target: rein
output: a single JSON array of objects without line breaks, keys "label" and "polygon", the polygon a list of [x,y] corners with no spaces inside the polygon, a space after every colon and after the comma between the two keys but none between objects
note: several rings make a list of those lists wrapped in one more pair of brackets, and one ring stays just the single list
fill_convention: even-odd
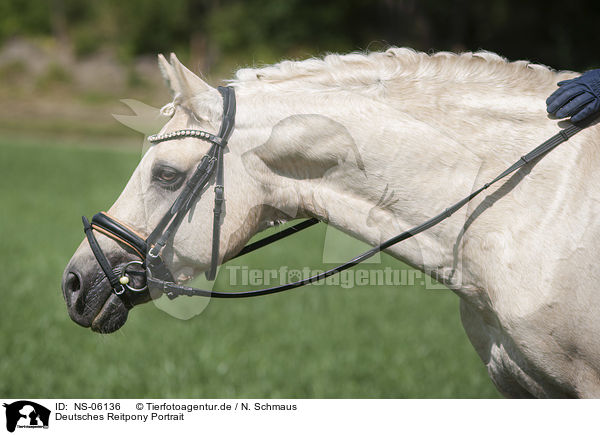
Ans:
[{"label": "rein", "polygon": [[[223,150],[234,128],[236,107],[234,90],[230,87],[218,87],[223,99],[223,116],[219,133],[215,135],[204,131],[187,129],[148,137],[149,142],[154,143],[185,137],[193,137],[210,142],[212,146],[203,158],[179,195],[152,233],[145,239],[133,230],[105,213],[97,213],[90,224],[86,217],[82,217],[85,233],[93,253],[114,291],[129,308],[165,294],[171,299],[182,295],[221,298],[242,298],[266,295],[286,291],[319,281],[352,267],[368,259],[377,253],[433,227],[448,218],[482,192],[530,162],[544,155],[583,129],[573,124],[559,132],[526,154],[496,177],[467,196],[421,224],[391,238],[344,263],[324,272],[291,283],[263,289],[239,292],[226,292],[205,290],[178,284],[159,255],[168,241],[176,232],[183,219],[215,175],[215,204],[214,208],[211,265],[206,274],[207,279],[214,281],[218,262],[222,205],[224,201],[223,171]],[[132,261],[120,267],[113,269],[98,243],[93,231],[99,232],[127,246],[134,251],[141,261]],[[244,247],[233,259],[241,256],[303,230],[318,223],[313,217]],[[146,285],[140,288],[130,286],[130,276],[145,276]],[[131,270],[134,265],[138,270]]]}]

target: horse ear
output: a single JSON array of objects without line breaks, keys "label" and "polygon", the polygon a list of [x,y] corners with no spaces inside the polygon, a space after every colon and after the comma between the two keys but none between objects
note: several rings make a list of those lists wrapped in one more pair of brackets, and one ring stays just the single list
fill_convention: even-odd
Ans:
[{"label": "horse ear", "polygon": [[183,98],[190,98],[200,93],[213,90],[215,90],[203,80],[183,65],[178,59],[174,53],[171,53],[170,59],[170,63],[174,71],[175,76],[179,86],[179,92]]},{"label": "horse ear", "polygon": [[173,52],[170,57],[170,62],[161,54],[158,55],[158,64],[162,75],[173,96],[180,96],[187,99],[202,92],[209,91],[214,89],[182,64]]},{"label": "horse ear", "polygon": [[175,77],[175,72],[173,68],[162,54],[158,54],[158,63],[159,69],[167,86],[170,90],[172,95],[174,96],[180,93],[179,84]]},{"label": "horse ear", "polygon": [[221,97],[218,91],[203,80],[187,68],[179,61],[173,52],[170,58],[170,66],[173,72],[173,77],[176,84],[171,88],[176,90],[176,97],[179,97],[181,104],[186,104],[194,113],[200,119],[211,120],[221,116]]}]

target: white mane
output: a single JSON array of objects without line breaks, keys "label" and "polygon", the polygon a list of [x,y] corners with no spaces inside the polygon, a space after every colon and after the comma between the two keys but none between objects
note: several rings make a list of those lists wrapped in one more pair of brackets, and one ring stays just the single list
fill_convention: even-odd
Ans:
[{"label": "white mane", "polygon": [[274,65],[258,68],[246,68],[238,70],[235,79],[230,82],[234,85],[242,85],[246,89],[263,90],[274,86],[281,90],[292,90],[301,84],[304,92],[307,88],[317,90],[342,89],[355,91],[370,92],[401,82],[410,81],[426,81],[428,86],[437,84],[446,86],[450,83],[465,83],[472,87],[502,84],[508,88],[516,88],[529,91],[546,88],[550,82],[555,83],[557,73],[546,66],[532,63],[524,60],[509,62],[504,58],[494,53],[486,51],[470,52],[459,54],[440,52],[430,55],[407,48],[391,48],[384,52],[342,54],[330,54],[322,58],[312,58],[301,61],[286,60]]}]

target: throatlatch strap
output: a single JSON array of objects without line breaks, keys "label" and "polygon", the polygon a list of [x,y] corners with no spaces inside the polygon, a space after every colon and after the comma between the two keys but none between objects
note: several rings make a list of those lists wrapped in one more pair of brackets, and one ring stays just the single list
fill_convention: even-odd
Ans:
[{"label": "throatlatch strap", "polygon": [[317,218],[310,218],[271,235],[245,246],[239,253],[229,260],[232,260],[254,251],[291,235],[310,227],[320,222]]}]

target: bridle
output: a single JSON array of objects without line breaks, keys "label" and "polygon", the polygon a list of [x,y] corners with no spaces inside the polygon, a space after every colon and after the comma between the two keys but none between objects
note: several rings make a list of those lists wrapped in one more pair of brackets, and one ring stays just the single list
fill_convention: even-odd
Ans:
[{"label": "bridle", "polygon": [[[148,140],[153,144],[186,137],[196,138],[211,143],[210,149],[203,157],[197,167],[172,205],[149,236],[145,239],[131,228],[103,212],[96,214],[90,224],[86,217],[82,217],[85,233],[93,253],[112,287],[115,294],[123,298],[130,307],[148,299],[150,287],[135,288],[131,286],[128,274],[145,272],[147,284],[149,278],[174,282],[174,278],[161,258],[160,253],[168,241],[176,232],[184,218],[215,175],[215,191],[212,243],[211,262],[210,269],[206,272],[207,280],[215,279],[219,253],[221,218],[224,199],[223,151],[234,128],[235,123],[236,103],[234,90],[230,87],[218,87],[223,99],[223,115],[220,129],[217,135],[201,130],[187,129],[179,130],[169,133],[150,136]],[[117,270],[113,269],[94,236],[95,230],[127,246],[141,259],[126,264]],[[136,265],[140,267],[136,272],[128,268]]]},{"label": "bridle", "polygon": [[[184,218],[202,194],[213,177],[215,178],[211,263],[206,275],[207,280],[215,280],[219,256],[221,218],[224,199],[224,180],[223,153],[235,125],[236,103],[234,89],[230,87],[218,87],[223,99],[223,115],[221,125],[217,135],[201,130],[187,129],[149,136],[148,141],[154,144],[170,140],[189,137],[211,142],[211,147],[202,159],[176,199],[149,236],[145,238],[130,227],[104,212],[94,215],[91,222],[83,215],[82,220],[85,233],[91,249],[97,261],[109,282],[114,293],[121,298],[129,308],[157,297],[164,293],[171,299],[183,294],[192,295],[187,287],[177,285],[172,275],[160,255],[167,242],[174,236]],[[117,267],[113,268],[101,248],[93,232],[98,232],[124,245],[134,252],[140,258]],[[318,223],[314,217],[246,246],[232,259],[246,254]],[[254,296],[253,292],[231,293],[213,292],[194,288],[194,294],[216,297],[241,297]],[[139,288],[131,286],[131,276],[140,275],[145,277],[146,285]]]},{"label": "bridle", "polygon": [[[239,292],[221,292],[199,289],[177,284],[161,257],[161,251],[177,231],[182,221],[209,184],[214,174],[215,186],[211,264],[206,276],[210,281],[215,279],[219,256],[221,217],[224,198],[224,184],[223,153],[235,125],[236,103],[234,89],[230,87],[218,87],[223,99],[223,116],[217,136],[203,130],[185,129],[163,134],[152,135],[147,140],[153,144],[186,137],[199,139],[211,143],[210,149],[202,159],[173,204],[149,236],[145,238],[123,223],[103,212],[94,215],[90,224],[86,216],[82,217],[85,234],[94,255],[116,295],[120,297],[128,308],[165,294],[171,299],[181,295],[226,298],[237,298],[258,296],[276,293],[300,287],[326,278],[361,263],[377,253],[432,227],[446,219],[490,186],[532,161],[542,156],[584,128],[572,124],[547,140],[525,155],[495,178],[448,208],[423,223],[400,234],[329,270],[295,282],[264,289]],[[113,268],[97,242],[94,231],[99,232],[126,246],[140,258],[123,265]],[[244,247],[233,259],[241,256],[305,229],[319,222],[316,218],[311,218]],[[146,284],[140,288],[130,286],[131,278],[136,275],[144,276]]]}]

